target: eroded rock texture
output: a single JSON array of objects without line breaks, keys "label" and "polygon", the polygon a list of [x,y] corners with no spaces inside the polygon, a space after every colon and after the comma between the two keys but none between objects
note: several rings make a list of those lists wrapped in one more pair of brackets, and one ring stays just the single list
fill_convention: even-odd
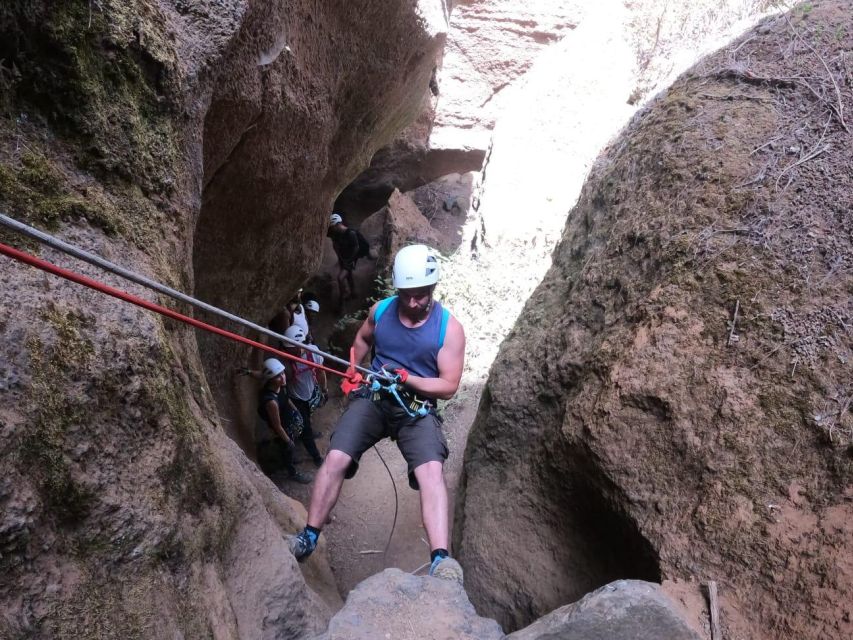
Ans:
[{"label": "eroded rock texture", "polygon": [[451,17],[448,43],[438,77],[440,93],[430,138],[430,155],[458,155],[457,162],[470,155],[470,166],[458,165],[453,169],[434,174],[431,179],[447,173],[478,170],[490,142],[491,132],[502,105],[502,92],[525,73],[546,47],[558,41],[572,30],[584,13],[584,3],[571,0],[536,0],[520,3],[509,0],[468,0],[455,3]]},{"label": "eroded rock texture", "polygon": [[345,605],[331,620],[327,633],[317,640],[372,640],[376,638],[410,638],[468,640],[499,640],[505,637],[495,621],[478,616],[461,585],[455,582],[423,576],[416,576],[397,569],[387,569],[362,582],[350,592]]},{"label": "eroded rock texture", "polygon": [[506,640],[545,640],[557,638],[561,640],[608,640],[614,638],[630,638],[634,640],[699,640],[700,636],[686,624],[682,614],[668,598],[660,592],[658,585],[634,580],[619,580],[603,587],[574,603],[553,611],[526,628],[508,636]]},{"label": "eroded rock texture", "polygon": [[447,47],[435,61],[434,76],[430,85],[433,94],[426,96],[419,118],[391,144],[380,149],[371,160],[370,168],[345,190],[337,204],[344,210],[358,210],[361,206],[373,211],[382,206],[394,189],[409,191],[449,174],[480,170],[490,143],[491,133],[503,102],[504,91],[523,75],[542,51],[569,32],[583,13],[583,4],[573,0],[537,0],[521,3],[510,0],[467,0],[448,4],[449,27]]},{"label": "eroded rock texture", "polygon": [[[444,36],[441,2],[358,1],[345,3],[216,1],[163,3],[150,0],[51,3],[23,0],[0,7],[0,204],[4,211],[136,270],[263,323],[269,308],[281,304],[316,264],[332,197],[418,110]],[[3,332],[0,378],[0,573],[0,634],[4,637],[205,637],[296,638],[322,631],[338,601],[322,551],[299,571],[281,534],[304,523],[304,511],[277,491],[227,437],[217,414],[230,410],[226,373],[239,364],[236,349],[198,338],[192,330],[2,258],[1,321]],[[0,230],[2,240],[153,300],[153,295]]]},{"label": "eroded rock texture", "polygon": [[616,577],[720,580],[724,629],[734,638],[847,638],[853,633],[849,603],[853,586],[853,493],[853,416],[850,412],[853,302],[851,204],[851,149],[846,114],[853,109],[841,55],[853,45],[849,32],[836,28],[849,8],[845,2],[823,2],[767,22],[682,76],[667,93],[642,110],[596,164],[568,221],[549,270],[496,359],[466,451],[464,490],[457,503],[455,545],[466,570],[466,585],[478,610],[512,630]]}]

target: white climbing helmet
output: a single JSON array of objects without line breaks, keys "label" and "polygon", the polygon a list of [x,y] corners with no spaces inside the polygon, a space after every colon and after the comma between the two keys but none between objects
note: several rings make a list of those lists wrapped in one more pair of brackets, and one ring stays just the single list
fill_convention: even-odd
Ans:
[{"label": "white climbing helmet", "polygon": [[292,341],[300,344],[304,343],[307,336],[305,330],[301,327],[297,325],[290,325],[284,333],[285,337]]},{"label": "white climbing helmet", "polygon": [[264,365],[262,373],[264,382],[267,382],[284,372],[285,368],[283,364],[278,360],[274,358],[269,358],[264,361]]},{"label": "white climbing helmet", "polygon": [[317,301],[313,300],[309,300],[304,304],[306,311],[318,312],[320,311],[320,307]]},{"label": "white climbing helmet", "polygon": [[343,222],[342,216],[337,213],[332,213],[330,217],[330,223],[329,221],[330,226],[333,225],[338,224]]},{"label": "white climbing helmet", "polygon": [[410,289],[428,286],[436,284],[439,279],[439,264],[433,251],[427,245],[410,245],[399,250],[395,257],[392,275],[393,286],[398,289]]}]

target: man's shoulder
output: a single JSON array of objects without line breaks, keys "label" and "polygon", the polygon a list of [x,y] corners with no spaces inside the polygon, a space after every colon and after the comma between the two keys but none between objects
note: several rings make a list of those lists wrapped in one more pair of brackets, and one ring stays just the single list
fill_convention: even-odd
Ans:
[{"label": "man's shoulder", "polygon": [[456,316],[446,305],[439,301],[436,301],[438,307],[443,316],[447,318],[448,321],[457,320],[455,321],[459,322]]},{"label": "man's shoulder", "polygon": [[441,310],[442,315],[440,323],[440,330],[442,347],[449,340],[454,342],[457,340],[464,340],[464,328],[460,320],[446,307],[442,305]]}]

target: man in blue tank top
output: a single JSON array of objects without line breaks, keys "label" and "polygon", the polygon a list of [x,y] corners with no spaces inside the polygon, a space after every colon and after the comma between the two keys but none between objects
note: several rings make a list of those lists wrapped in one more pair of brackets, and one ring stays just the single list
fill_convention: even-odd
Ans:
[{"label": "man in blue tank top", "polygon": [[402,248],[395,257],[392,279],[398,295],[374,304],[354,340],[355,362],[362,362],[372,350],[372,369],[398,373],[406,391],[403,404],[385,393],[371,394],[367,389],[352,393],[349,405],[336,426],[324,464],[317,473],[308,512],[307,526],[291,540],[291,550],[300,562],[313,552],[322,528],[337,500],[344,480],[355,475],[361,455],[382,438],[391,436],[407,461],[410,487],[420,491],[422,517],[431,548],[430,575],[462,582],[462,568],[448,554],[448,497],[443,475],[443,464],[449,452],[435,408],[436,399],[450,399],[458,389],[464,364],[465,337],[462,325],[432,297],[439,275],[439,265],[433,252],[423,244]]}]

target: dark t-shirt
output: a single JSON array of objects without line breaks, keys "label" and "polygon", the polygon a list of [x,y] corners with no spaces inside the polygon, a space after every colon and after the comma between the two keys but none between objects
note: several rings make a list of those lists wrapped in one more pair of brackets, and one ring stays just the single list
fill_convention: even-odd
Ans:
[{"label": "dark t-shirt", "polygon": [[354,263],[357,258],[359,250],[359,244],[358,237],[354,229],[348,228],[342,233],[336,233],[331,235],[334,250],[338,258],[341,263]]},{"label": "dark t-shirt", "polygon": [[259,416],[263,419],[265,423],[269,424],[269,417],[267,413],[266,405],[271,400],[275,401],[278,407],[280,420],[282,426],[289,437],[293,438],[294,423],[299,419],[293,414],[295,413],[288,402],[288,396],[284,388],[278,393],[265,388],[260,391],[257,411]]}]

